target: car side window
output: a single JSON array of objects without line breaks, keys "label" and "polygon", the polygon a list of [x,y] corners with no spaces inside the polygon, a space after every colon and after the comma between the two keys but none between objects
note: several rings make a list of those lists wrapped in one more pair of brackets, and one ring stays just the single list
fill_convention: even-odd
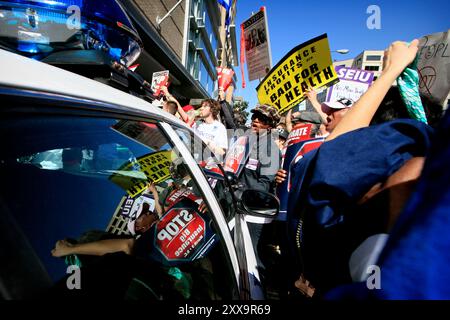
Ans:
[{"label": "car side window", "polygon": [[[99,279],[107,274],[98,269],[106,261],[116,272],[114,276],[126,282],[123,292],[116,293],[122,298],[138,298],[227,299],[236,298],[237,292],[234,276],[221,236],[210,213],[202,207],[203,197],[177,149],[168,139],[157,123],[106,118],[51,115],[14,115],[3,116],[0,122],[0,201],[1,225],[5,222],[10,226],[1,228],[0,237],[2,243],[15,243],[8,248],[2,247],[9,256],[9,264],[17,269],[10,276],[16,279],[7,284],[7,291],[16,292],[16,298],[35,297],[60,289],[63,294],[69,293],[63,280],[70,276],[67,272],[69,265],[80,266],[82,282],[84,270],[97,270]],[[121,254],[126,251],[98,256],[78,253],[55,257],[50,254],[57,240],[65,239],[68,246],[79,246],[85,243],[116,239],[132,240],[133,247],[125,259]],[[144,220],[138,218],[149,217],[148,229],[139,229]],[[18,288],[26,277],[34,279],[23,288]],[[29,270],[27,263],[41,267]],[[130,270],[122,270],[125,261]]]},{"label": "car side window", "polygon": [[235,206],[229,189],[225,181],[225,173],[221,167],[222,163],[216,158],[212,152],[200,138],[194,135],[194,133],[184,128],[177,127],[175,130],[178,135],[185,145],[190,151],[194,158],[201,168],[216,196],[224,214],[226,219],[229,221],[234,217],[235,211]]}]

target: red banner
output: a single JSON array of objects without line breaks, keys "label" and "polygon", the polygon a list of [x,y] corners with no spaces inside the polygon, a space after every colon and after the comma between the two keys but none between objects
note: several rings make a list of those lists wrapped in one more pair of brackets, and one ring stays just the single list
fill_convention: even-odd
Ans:
[{"label": "red banner", "polygon": [[245,88],[246,86],[244,70],[245,58],[245,46],[244,27],[242,23],[241,26],[241,30],[240,49],[240,64],[242,83],[242,88]]},{"label": "red banner", "polygon": [[234,74],[234,71],[231,69],[226,68],[222,67],[216,67],[218,78],[218,87],[224,91],[226,91],[230,85],[232,81],[232,78]]}]

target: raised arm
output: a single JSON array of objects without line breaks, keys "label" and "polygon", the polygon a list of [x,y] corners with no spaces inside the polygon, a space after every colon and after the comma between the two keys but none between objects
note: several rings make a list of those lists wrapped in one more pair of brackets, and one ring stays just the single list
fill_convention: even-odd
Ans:
[{"label": "raised arm", "polygon": [[176,103],[177,107],[177,111],[180,115],[181,119],[185,122],[187,122],[190,120],[188,114],[185,112],[176,98],[168,92],[168,88],[166,86],[162,86],[161,89],[165,96],[168,101],[172,101]]},{"label": "raised arm", "polygon": [[163,209],[159,201],[159,195],[153,182],[149,183],[148,184],[147,190],[152,193],[155,201],[155,205],[156,213],[157,211],[159,217],[161,218],[163,214]]},{"label": "raised arm", "polygon": [[289,133],[291,132],[293,127],[292,122],[292,109],[290,109],[286,115],[285,119],[286,127],[286,128]]},{"label": "raised arm", "polygon": [[368,126],[378,108],[392,84],[406,67],[415,59],[418,49],[418,40],[414,39],[409,46],[406,43],[398,41],[391,44],[389,48],[385,52],[384,63],[384,67],[381,75],[367,91],[361,97],[348,112],[344,118],[339,123],[333,131],[327,138],[326,141],[332,140],[340,135],[356,129]]},{"label": "raised arm", "polygon": [[225,123],[227,129],[236,129],[236,124],[235,124],[231,106],[230,105],[226,100],[225,97],[225,92],[220,87],[219,90],[218,100],[221,106],[221,112],[222,112]]},{"label": "raised arm", "polygon": [[68,256],[66,255],[76,254],[91,255],[100,256],[108,253],[123,252],[130,255],[134,246],[135,241],[132,237],[131,239],[110,239],[95,241],[95,242],[76,244],[71,244],[65,240],[60,240],[56,242],[55,247],[51,252],[52,256],[57,257]]},{"label": "raised arm", "polygon": [[327,114],[322,111],[321,103],[317,100],[317,92],[312,88],[311,88],[307,90],[306,94],[307,98],[311,103],[315,110],[318,112],[322,119],[323,123],[326,123],[327,121]]}]

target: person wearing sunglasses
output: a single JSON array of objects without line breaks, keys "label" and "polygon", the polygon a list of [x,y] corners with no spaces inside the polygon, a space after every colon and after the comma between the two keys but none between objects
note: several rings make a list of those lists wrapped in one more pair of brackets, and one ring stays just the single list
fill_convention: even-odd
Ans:
[{"label": "person wearing sunglasses", "polygon": [[[250,154],[246,161],[244,168],[238,178],[239,184],[243,185],[245,189],[254,189],[265,192],[274,193],[274,183],[275,175],[281,164],[281,152],[275,141],[279,134],[275,128],[280,120],[280,117],[276,108],[268,105],[258,105],[251,111],[252,115],[251,120],[251,129],[248,133],[250,148]],[[263,217],[245,216],[248,226],[254,249],[257,254],[257,259],[258,267],[262,280],[264,277],[264,265],[259,257],[258,248],[261,248],[260,240],[264,225],[271,223],[273,219]]]}]

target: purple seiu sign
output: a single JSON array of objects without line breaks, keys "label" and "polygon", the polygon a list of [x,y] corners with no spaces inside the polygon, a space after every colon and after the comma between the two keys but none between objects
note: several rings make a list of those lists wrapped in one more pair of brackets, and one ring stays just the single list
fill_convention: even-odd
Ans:
[{"label": "purple seiu sign", "polygon": [[343,67],[335,67],[336,72],[340,80],[339,82],[328,89],[327,97],[326,101],[336,101],[341,98],[346,98],[351,100],[355,102],[365,93],[373,81],[374,79],[374,74],[373,72],[357,69]]}]

